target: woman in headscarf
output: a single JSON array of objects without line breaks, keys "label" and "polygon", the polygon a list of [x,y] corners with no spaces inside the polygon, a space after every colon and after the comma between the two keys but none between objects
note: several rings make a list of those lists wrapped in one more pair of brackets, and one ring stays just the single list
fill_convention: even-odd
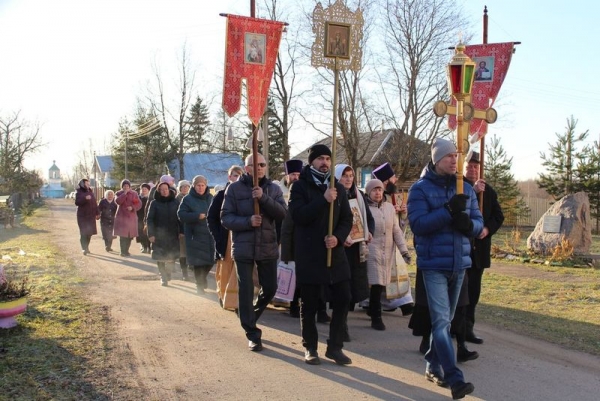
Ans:
[{"label": "woman in headscarf", "polygon": [[84,178],[79,181],[75,198],[75,205],[77,205],[77,220],[80,232],[80,243],[83,255],[90,253],[89,246],[91,240],[91,236],[97,234],[96,220],[99,219],[99,214],[96,200],[88,179]]},{"label": "woman in headscarf", "polygon": [[179,219],[184,225],[184,232],[186,240],[186,245],[187,263],[193,267],[196,280],[197,294],[202,295],[207,287],[207,277],[215,261],[215,248],[214,241],[209,231],[207,221],[208,210],[212,201],[213,197],[209,192],[207,180],[203,175],[198,175],[193,178],[192,187],[188,194],[183,199],[179,207],[178,214]]},{"label": "woman in headscarf", "polygon": [[[361,220],[354,223],[353,229],[344,243],[346,254],[351,270],[351,284],[352,300],[349,310],[354,310],[354,305],[359,302],[365,299],[369,296],[369,287],[367,277],[367,267],[368,243],[371,239],[375,224],[370,209],[366,205],[365,195],[357,188],[355,174],[353,168],[346,164],[338,164],[335,168],[335,175],[339,182],[343,185],[346,190],[346,195],[351,203],[353,214]],[[353,237],[354,227],[362,226],[362,240]],[[350,340],[346,324],[346,331],[345,336]]]},{"label": "woman in headscarf", "polygon": [[175,198],[176,192],[170,188],[168,183],[160,183],[154,195],[154,199],[150,201],[150,204],[146,220],[147,221],[148,237],[151,244],[152,259],[156,260],[161,279],[161,286],[168,286],[168,282],[171,278],[171,274],[176,261],[179,256],[179,235],[182,230],[177,214],[179,204]]},{"label": "woman in headscarf", "polygon": [[376,330],[385,330],[386,328],[382,320],[381,294],[391,281],[391,275],[392,265],[396,263],[396,247],[402,253],[408,253],[408,249],[402,232],[398,224],[396,211],[393,205],[384,199],[384,184],[379,179],[371,179],[366,186],[367,201],[375,222],[372,240],[369,244],[369,252],[367,262],[367,273],[370,286],[369,310],[372,322],[370,326]]},{"label": "woman in headscarf", "polygon": [[106,190],[104,198],[100,202],[98,207],[100,216],[101,231],[105,245],[105,249],[108,253],[112,251],[113,234],[115,216],[117,209],[117,205],[115,201],[115,195],[113,190]]},{"label": "woman in headscarf", "polygon": [[131,184],[129,180],[124,179],[121,183],[121,190],[116,193],[116,202],[118,206],[115,218],[114,231],[114,235],[120,236],[120,255],[124,257],[130,256],[129,249],[133,238],[138,237],[138,226],[137,211],[141,209],[142,204],[137,193],[131,189]]}]

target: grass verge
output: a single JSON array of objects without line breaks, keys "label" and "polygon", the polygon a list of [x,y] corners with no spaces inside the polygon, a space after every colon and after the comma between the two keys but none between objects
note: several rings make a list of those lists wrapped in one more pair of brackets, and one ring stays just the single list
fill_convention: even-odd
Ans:
[{"label": "grass verge", "polygon": [[[44,207],[40,207],[18,227],[11,230],[0,229],[0,248],[2,256],[11,258],[2,262],[10,269],[18,269],[20,274],[28,274],[33,288],[28,298],[28,310],[17,318],[19,325],[11,329],[0,329],[0,400],[73,400],[80,399],[95,400],[140,399],[135,390],[114,376],[115,364],[120,359],[115,355],[119,352],[113,348],[114,336],[107,309],[89,302],[83,293],[82,280],[75,266],[66,259],[54,244],[52,235],[44,226],[44,217],[49,211]],[[21,248],[27,248],[27,254],[20,252]]]}]

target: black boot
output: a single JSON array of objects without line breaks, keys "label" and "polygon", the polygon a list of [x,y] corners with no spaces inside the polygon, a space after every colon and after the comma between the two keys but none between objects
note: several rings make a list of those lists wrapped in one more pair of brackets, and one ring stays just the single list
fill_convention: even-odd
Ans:
[{"label": "black boot", "polygon": [[203,280],[203,275],[202,268],[199,266],[193,266],[193,269],[196,282],[197,293],[198,295],[202,295],[206,292],[204,290],[205,286],[202,280]]},{"label": "black boot", "polygon": [[187,266],[187,258],[185,257],[180,257],[179,259],[182,272],[183,280],[185,281],[189,281],[188,271]]},{"label": "black boot", "polygon": [[457,345],[457,361],[460,362],[466,362],[470,360],[474,360],[478,358],[479,354],[475,351],[469,351],[466,346],[467,345],[463,342],[458,342]]},{"label": "black boot", "polygon": [[424,355],[427,353],[430,347],[430,334],[423,336],[419,347],[419,352]]}]

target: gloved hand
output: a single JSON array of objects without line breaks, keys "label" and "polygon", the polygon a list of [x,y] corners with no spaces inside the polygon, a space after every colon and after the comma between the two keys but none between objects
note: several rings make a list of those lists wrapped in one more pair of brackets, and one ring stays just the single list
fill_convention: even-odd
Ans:
[{"label": "gloved hand", "polygon": [[467,236],[471,235],[473,228],[473,223],[469,215],[465,212],[461,212],[454,215],[451,224],[452,228],[458,231]]},{"label": "gloved hand", "polygon": [[448,202],[444,204],[445,208],[453,215],[457,213],[464,212],[466,209],[469,196],[465,194],[455,194]]},{"label": "gloved hand", "polygon": [[403,253],[401,254],[403,255],[401,255],[406,264],[410,264],[411,262],[411,257],[409,253],[407,252]]}]

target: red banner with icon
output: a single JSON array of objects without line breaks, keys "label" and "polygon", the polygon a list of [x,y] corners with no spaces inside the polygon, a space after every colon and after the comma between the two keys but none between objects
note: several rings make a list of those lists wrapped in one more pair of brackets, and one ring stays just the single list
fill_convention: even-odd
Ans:
[{"label": "red banner with icon", "polygon": [[[505,43],[483,44],[466,46],[465,52],[475,63],[475,78],[473,84],[471,96],[471,104],[475,109],[484,110],[493,105],[499,92],[508,70],[513,52],[514,42],[507,42]],[[473,119],[470,124],[470,134],[477,134],[479,140],[487,133],[487,121],[479,119]],[[457,125],[456,116],[450,115],[448,121],[448,125],[451,130],[455,130]],[[452,104],[457,104],[453,98]]]},{"label": "red banner with icon", "polygon": [[285,24],[281,22],[233,15],[228,15],[224,79],[222,104],[225,112],[231,117],[240,110],[242,93],[242,79],[246,80],[248,111],[249,118],[256,126],[265,111],[269,88],[273,74],[282,32]]}]

